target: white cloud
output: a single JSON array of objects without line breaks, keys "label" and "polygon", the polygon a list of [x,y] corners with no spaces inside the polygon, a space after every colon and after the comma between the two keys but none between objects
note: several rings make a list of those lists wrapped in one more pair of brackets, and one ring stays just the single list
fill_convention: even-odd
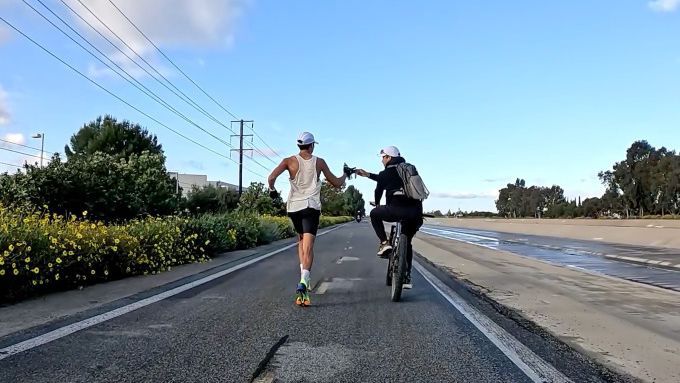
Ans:
[{"label": "white cloud", "polygon": [[21,133],[8,133],[4,135],[3,139],[12,143],[21,145],[25,144],[26,140],[25,136]]},{"label": "white cloud", "polygon": [[680,0],[654,0],[648,2],[648,6],[653,10],[659,12],[672,12],[676,10],[680,4]]},{"label": "white cloud", "polygon": [[[195,47],[216,46],[229,47],[234,41],[235,22],[250,0],[147,0],[143,1],[133,0],[118,0],[114,3],[161,49],[169,47]],[[159,61],[154,48],[107,0],[90,0],[85,3],[100,19],[126,42],[134,50],[157,67],[156,62]],[[120,45],[116,37],[76,0],[66,0],[69,5],[104,35]],[[135,72],[133,76],[142,77],[145,73],[107,43],[103,42],[110,48],[108,52],[111,58],[124,68]],[[69,12],[74,21],[93,38],[102,40],[92,29],[76,16]],[[100,75],[112,74],[109,70],[95,67],[90,69],[91,74]],[[133,52],[121,46],[129,56],[136,58]]]},{"label": "white cloud", "polygon": [[20,168],[26,162],[33,164],[39,162],[40,158],[22,154],[21,153],[29,152],[32,151],[12,144],[17,144],[22,145],[26,143],[26,137],[21,133],[7,133],[0,137],[5,141],[0,141],[0,148],[10,149],[0,151],[3,155],[0,157],[0,161],[11,164],[14,166],[4,165],[3,169],[0,169],[0,174],[6,170],[14,171],[16,168]]},{"label": "white cloud", "polygon": [[491,199],[497,197],[497,192],[485,192],[477,193],[469,192],[471,193],[465,192],[435,192],[430,195],[434,198],[457,199]]},{"label": "white cloud", "polygon": [[8,124],[10,121],[10,116],[9,109],[7,103],[8,94],[4,90],[0,84],[0,126]]}]

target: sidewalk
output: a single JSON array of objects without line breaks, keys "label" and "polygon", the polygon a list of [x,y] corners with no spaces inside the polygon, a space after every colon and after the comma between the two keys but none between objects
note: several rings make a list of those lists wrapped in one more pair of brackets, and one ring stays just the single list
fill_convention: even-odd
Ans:
[{"label": "sidewalk", "polygon": [[680,293],[608,277],[599,276],[522,257],[506,252],[487,249],[463,243],[425,235],[420,233],[414,241],[414,249],[430,261],[466,283],[473,289],[510,309],[553,334],[575,349],[603,364],[646,381],[665,382],[680,382],[680,311]]}]

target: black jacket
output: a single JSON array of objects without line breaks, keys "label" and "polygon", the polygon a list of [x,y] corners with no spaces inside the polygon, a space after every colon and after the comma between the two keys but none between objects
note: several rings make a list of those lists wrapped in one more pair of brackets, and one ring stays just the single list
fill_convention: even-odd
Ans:
[{"label": "black jacket", "polygon": [[394,157],[388,163],[385,169],[378,174],[369,173],[369,178],[377,182],[374,199],[376,205],[379,205],[382,198],[383,192],[386,192],[386,205],[391,206],[416,207],[422,208],[422,202],[420,201],[409,198],[405,195],[393,195],[398,191],[403,193],[403,182],[397,171],[396,167],[390,167],[390,165],[395,165],[406,162],[404,158],[400,157]]}]

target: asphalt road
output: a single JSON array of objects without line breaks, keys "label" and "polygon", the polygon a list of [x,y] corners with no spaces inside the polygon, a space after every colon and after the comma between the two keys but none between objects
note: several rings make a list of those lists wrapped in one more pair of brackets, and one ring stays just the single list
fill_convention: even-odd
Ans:
[{"label": "asphalt road", "polygon": [[675,249],[638,246],[561,238],[509,233],[434,225],[425,225],[421,230],[427,234],[481,246],[495,250],[502,250],[528,257],[561,265],[664,288],[680,292],[680,268],[649,264],[641,264],[634,260],[660,262],[668,260],[666,264],[680,263],[680,250]]},{"label": "asphalt road", "polygon": [[[135,303],[135,299],[129,299],[49,325],[0,338],[0,349],[5,350],[25,340],[26,350],[3,356],[0,350],[0,382],[398,382],[511,382],[556,381],[599,382],[626,380],[593,363],[549,336],[503,316],[502,310],[467,291],[464,286],[420,259],[420,273],[414,273],[414,288],[404,292],[402,303],[391,303],[384,281],[386,263],[375,255],[377,241],[367,222],[348,224],[318,238],[312,278],[312,307],[301,308],[294,306],[294,289],[300,275],[295,248],[289,249],[238,270],[226,272],[227,266],[210,272],[225,272],[224,276],[96,324],[43,344],[39,340],[91,316],[104,315],[111,309]],[[154,292],[171,291],[182,283]]]}]

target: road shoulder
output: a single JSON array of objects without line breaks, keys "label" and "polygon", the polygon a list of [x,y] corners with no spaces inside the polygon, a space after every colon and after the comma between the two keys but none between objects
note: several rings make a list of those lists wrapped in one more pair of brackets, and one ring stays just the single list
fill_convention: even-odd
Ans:
[{"label": "road shoulder", "polygon": [[478,292],[560,339],[568,345],[610,368],[649,381],[680,381],[680,373],[677,368],[680,363],[680,306],[676,304],[680,298],[678,293],[622,280],[595,275],[526,258],[510,253],[486,249],[466,244],[420,234],[414,241],[415,250],[435,265],[467,283]]}]

